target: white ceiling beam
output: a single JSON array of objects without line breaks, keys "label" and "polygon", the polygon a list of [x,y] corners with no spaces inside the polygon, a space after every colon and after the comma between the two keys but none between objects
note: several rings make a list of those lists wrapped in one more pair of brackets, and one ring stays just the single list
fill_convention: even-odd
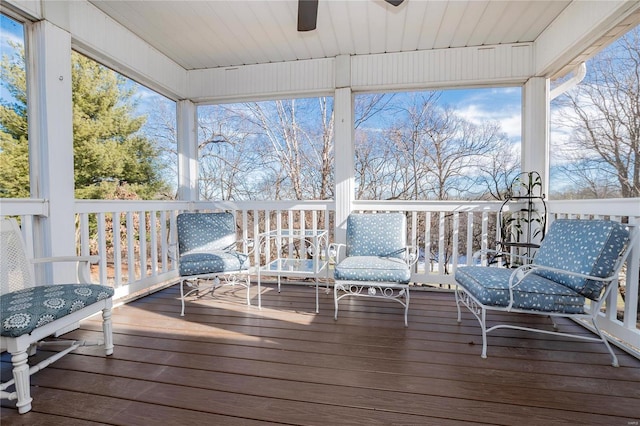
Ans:
[{"label": "white ceiling beam", "polygon": [[43,18],[71,34],[73,48],[124,75],[174,100],[187,98],[187,71],[132,32],[105,14],[87,1],[43,1]]},{"label": "white ceiling beam", "polygon": [[[576,0],[571,3],[545,31],[535,40],[535,55],[536,61],[535,76],[558,77],[572,69],[579,63],[589,59],[580,55],[606,36],[619,23],[625,22],[629,25],[640,20],[640,1],[580,1]],[[590,49],[591,56],[598,52]]]}]

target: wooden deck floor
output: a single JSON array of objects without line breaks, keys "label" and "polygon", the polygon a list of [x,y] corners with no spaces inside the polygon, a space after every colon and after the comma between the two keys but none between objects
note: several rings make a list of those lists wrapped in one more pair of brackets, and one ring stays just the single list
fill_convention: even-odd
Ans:
[{"label": "wooden deck floor", "polygon": [[[475,318],[465,312],[462,325],[457,324],[453,293],[428,291],[412,291],[408,329],[403,326],[400,304],[362,299],[343,303],[338,322],[333,319],[332,294],[320,293],[320,314],[314,314],[314,293],[310,287],[288,285],[279,296],[272,286],[263,288],[263,310],[244,305],[244,293],[220,289],[216,299],[204,298],[188,304],[186,317],[179,317],[179,289],[175,286],[113,310],[115,354],[105,359],[97,348],[84,348],[67,356],[32,377],[33,412],[18,416],[13,402],[2,400],[1,425],[56,425],[101,424],[138,425],[231,425],[276,424],[303,425],[426,425],[470,424],[531,425],[570,424],[637,425],[640,420],[640,361],[618,350],[621,367],[613,368],[603,345],[504,329],[490,336],[489,358],[482,360],[480,330]],[[100,327],[97,320],[89,320],[67,336],[78,339],[97,338]],[[491,318],[508,317],[516,322],[542,322],[545,318],[494,314]],[[11,373],[8,356],[2,355],[2,379]],[[581,329],[570,322],[561,322],[561,328]]]}]

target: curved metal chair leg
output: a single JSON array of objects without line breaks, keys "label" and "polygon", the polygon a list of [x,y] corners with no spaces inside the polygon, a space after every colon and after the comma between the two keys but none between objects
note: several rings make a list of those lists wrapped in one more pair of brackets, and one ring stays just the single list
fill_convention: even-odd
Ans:
[{"label": "curved metal chair leg", "polygon": [[245,282],[246,282],[247,305],[250,306],[251,306],[250,297],[250,277],[248,273],[246,276]]},{"label": "curved metal chair leg", "polygon": [[184,298],[185,300],[184,291],[184,284],[185,280],[183,278],[180,283],[181,303],[181,316],[184,316],[185,304]]},{"label": "curved metal chair leg", "polygon": [[454,293],[455,295],[456,306],[457,308],[457,321],[459,325],[461,322],[461,317],[460,298],[459,291],[460,291],[457,287]]},{"label": "curved metal chair leg", "polygon": [[605,345],[612,358],[612,364],[610,364],[614,367],[619,367],[619,363],[617,358],[605,336],[603,335],[601,331],[597,325],[595,318],[593,318],[591,322],[592,322],[594,328],[598,335]]},{"label": "curved metal chair leg", "polygon": [[482,352],[481,357],[486,359],[487,357],[487,339],[486,318],[486,311],[483,307],[482,309],[481,316],[481,322],[480,320],[481,325],[483,344]]},{"label": "curved metal chair leg", "polygon": [[408,311],[409,307],[410,297],[409,287],[407,285],[405,292],[405,310],[404,317],[405,327],[408,327]]},{"label": "curved metal chair leg", "polygon": [[338,283],[334,284],[334,304],[335,308],[334,313],[334,320],[337,320],[338,314]]}]

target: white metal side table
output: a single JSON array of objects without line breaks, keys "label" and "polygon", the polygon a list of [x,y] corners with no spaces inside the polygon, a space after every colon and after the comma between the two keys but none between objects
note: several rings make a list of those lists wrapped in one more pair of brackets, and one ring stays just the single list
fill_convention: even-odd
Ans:
[{"label": "white metal side table", "polygon": [[[258,307],[261,308],[261,275],[277,276],[278,293],[281,289],[281,277],[287,276],[310,278],[315,280],[316,313],[319,313],[319,299],[318,295],[319,287],[318,279],[321,273],[328,274],[328,259],[323,254],[328,246],[328,230],[274,230],[259,234],[258,249],[259,259],[264,255],[266,259],[265,265],[260,262],[258,269]],[[271,245],[274,240],[277,252],[275,258],[271,259]],[[281,249],[285,244],[291,248],[285,254]],[[292,249],[298,241],[297,250]],[[297,251],[297,256],[292,252]]]}]

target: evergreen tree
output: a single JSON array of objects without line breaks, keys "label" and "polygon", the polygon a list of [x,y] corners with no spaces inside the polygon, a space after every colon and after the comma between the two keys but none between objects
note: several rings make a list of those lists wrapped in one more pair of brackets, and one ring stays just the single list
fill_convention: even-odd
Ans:
[{"label": "evergreen tree", "polygon": [[[30,194],[29,183],[29,177],[27,131],[26,86],[26,75],[24,71],[24,55],[20,53],[11,57],[3,56],[1,64],[0,73],[2,83],[7,89],[10,95],[14,98],[14,102],[3,100],[0,106],[0,171],[0,198],[28,198]],[[24,51],[18,46],[12,45],[17,52]]]},{"label": "evergreen tree", "polygon": [[[134,198],[145,199],[157,198],[167,187],[163,180],[158,161],[159,153],[153,142],[141,134],[140,130],[147,120],[145,116],[135,116],[135,88],[127,85],[125,78],[90,59],[74,52],[72,56],[73,139],[74,147],[74,173],[76,198],[105,199],[120,198],[121,193],[135,194]],[[10,103],[4,100],[0,108],[0,165],[3,171],[0,177],[0,197],[29,197],[26,89],[23,49],[16,48],[17,55],[2,58],[2,82],[16,101]],[[127,191],[118,190],[126,185]]]}]

